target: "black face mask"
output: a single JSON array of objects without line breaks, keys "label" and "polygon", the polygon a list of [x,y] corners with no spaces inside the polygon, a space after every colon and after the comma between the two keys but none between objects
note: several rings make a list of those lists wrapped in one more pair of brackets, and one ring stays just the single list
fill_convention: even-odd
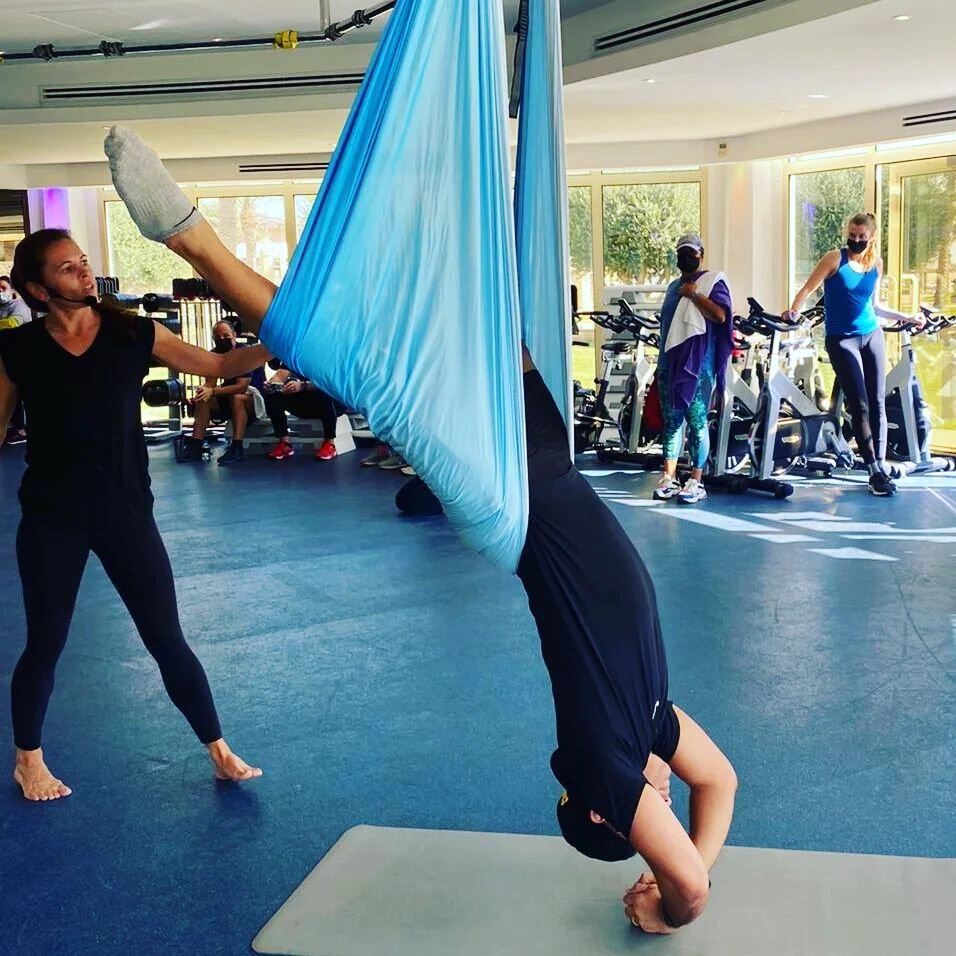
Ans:
[{"label": "black face mask", "polygon": [[231,338],[214,338],[214,347],[213,351],[217,353],[226,353],[232,350],[234,346]]},{"label": "black face mask", "polygon": [[677,264],[682,273],[688,274],[693,273],[699,270],[701,262],[701,257],[693,252],[687,251],[679,251],[677,257]]},{"label": "black face mask", "polygon": [[850,252],[854,254],[860,254],[866,251],[866,250],[869,245],[869,240],[859,240],[847,239],[847,247]]}]

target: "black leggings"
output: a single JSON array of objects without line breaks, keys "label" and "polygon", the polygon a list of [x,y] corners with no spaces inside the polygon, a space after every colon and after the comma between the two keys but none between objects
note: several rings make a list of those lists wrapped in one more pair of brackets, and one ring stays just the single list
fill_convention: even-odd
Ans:
[{"label": "black leggings", "polygon": [[336,422],[341,410],[340,406],[326,393],[320,390],[311,390],[291,394],[281,393],[268,393],[265,397],[266,410],[272,424],[275,436],[281,438],[288,436],[287,411],[300,418],[317,418],[321,420],[324,440],[334,440],[336,436]]},{"label": "black leggings", "polygon": [[851,417],[853,430],[860,453],[867,465],[884,460],[887,446],[887,420],[885,408],[886,361],[884,334],[881,328],[863,336],[827,336],[825,343],[838,383],[843,392]]},{"label": "black leggings", "polygon": [[54,670],[67,638],[79,586],[90,551],[96,554],[127,608],[149,653],[157,660],[167,692],[203,744],[220,739],[222,733],[205,672],[184,638],[179,621],[173,578],[167,554],[151,514],[130,522],[115,524],[109,531],[92,533],[85,529],[52,523],[27,513],[20,522],[16,543],[18,565],[22,583],[27,626],[27,645],[14,671],[12,681],[12,715],[15,746],[25,751],[41,747],[41,730],[54,683]]}]

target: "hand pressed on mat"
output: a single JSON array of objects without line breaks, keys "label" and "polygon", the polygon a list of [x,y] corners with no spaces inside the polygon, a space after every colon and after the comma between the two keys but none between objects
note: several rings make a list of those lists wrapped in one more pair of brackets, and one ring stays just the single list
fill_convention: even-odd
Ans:
[{"label": "hand pressed on mat", "polygon": [[678,931],[665,921],[663,913],[663,900],[657,884],[652,875],[643,874],[641,878],[624,896],[625,914],[634,927],[648,933],[662,935],[669,935]]}]

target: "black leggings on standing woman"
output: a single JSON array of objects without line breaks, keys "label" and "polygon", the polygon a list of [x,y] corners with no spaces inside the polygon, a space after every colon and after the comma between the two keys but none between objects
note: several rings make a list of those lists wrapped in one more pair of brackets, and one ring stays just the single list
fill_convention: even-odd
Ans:
[{"label": "black leggings on standing woman", "polygon": [[887,447],[887,422],[885,406],[886,360],[884,333],[881,328],[867,335],[839,336],[827,336],[825,343],[838,383],[844,394],[851,416],[853,430],[860,453],[867,465],[884,461]]},{"label": "black leggings on standing woman", "polygon": [[24,597],[27,627],[27,645],[12,675],[12,713],[15,744],[21,751],[40,748],[42,727],[53,685],[55,668],[66,641],[81,580],[90,551],[96,554],[131,615],[146,648],[158,664],[169,697],[181,711],[202,743],[208,744],[223,736],[205,672],[184,638],[179,621],[173,577],[167,554],[151,514],[124,522],[111,522],[108,530],[99,532],[51,522],[32,514],[25,514],[18,529],[16,550]]}]

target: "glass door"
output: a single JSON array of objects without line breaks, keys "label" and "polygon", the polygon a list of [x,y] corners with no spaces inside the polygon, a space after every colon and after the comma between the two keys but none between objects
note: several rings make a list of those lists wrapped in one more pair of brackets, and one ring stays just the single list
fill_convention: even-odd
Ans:
[{"label": "glass door", "polygon": [[[956,158],[894,164],[889,167],[889,200],[887,289],[891,303],[905,313],[914,312],[922,304],[948,315],[956,314]],[[956,329],[951,329],[937,336],[919,335],[914,338],[918,374],[932,415],[934,449],[942,453],[956,453]]]}]

